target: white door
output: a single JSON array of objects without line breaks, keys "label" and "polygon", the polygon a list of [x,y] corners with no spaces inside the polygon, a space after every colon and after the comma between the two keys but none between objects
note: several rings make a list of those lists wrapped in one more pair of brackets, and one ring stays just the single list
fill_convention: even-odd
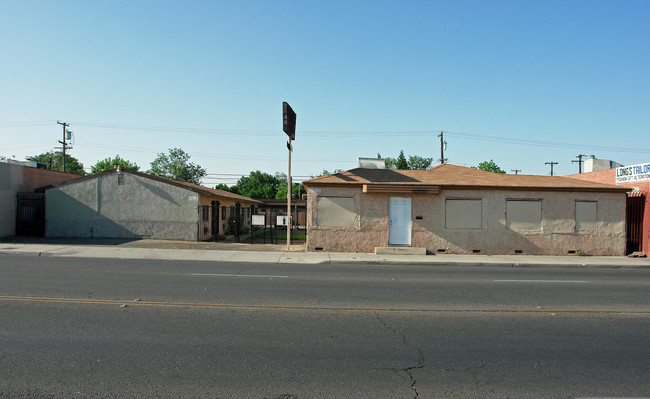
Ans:
[{"label": "white door", "polygon": [[411,245],[411,198],[395,197],[390,197],[390,204],[389,227],[389,245]]}]

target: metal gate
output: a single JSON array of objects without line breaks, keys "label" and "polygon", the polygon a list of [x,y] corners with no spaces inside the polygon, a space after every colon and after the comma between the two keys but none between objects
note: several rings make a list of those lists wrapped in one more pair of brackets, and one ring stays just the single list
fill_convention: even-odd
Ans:
[{"label": "metal gate", "polygon": [[[238,204],[231,206],[219,206],[219,202],[213,201],[212,205],[204,205],[198,206],[198,241],[214,241],[221,240],[229,242],[256,243],[277,243],[286,238],[286,226],[278,225],[278,216],[286,215],[286,211],[276,211],[264,212],[252,207],[243,207]],[[305,230],[306,214],[303,210],[293,213],[292,242],[301,243],[305,241]],[[259,217],[253,224],[253,215],[264,217],[260,223]]]},{"label": "metal gate", "polygon": [[221,232],[225,237],[226,240],[231,240],[239,243],[244,238],[251,232],[252,216],[252,207],[243,207],[238,203],[233,206],[221,206]]},{"label": "metal gate", "polygon": [[[286,242],[287,233],[286,218],[287,212],[278,210],[263,211],[255,208],[253,217],[257,217],[251,228],[251,232],[250,237],[247,241],[258,244],[281,244]],[[306,238],[306,230],[305,226],[302,222],[306,221],[306,213],[300,211],[293,214],[291,241],[292,244],[301,244],[305,242]]]},{"label": "metal gate", "polygon": [[644,215],[645,195],[638,195],[636,196],[627,196],[626,213],[626,235],[627,239],[626,254],[628,254],[639,251],[642,251],[643,245],[643,221]]},{"label": "metal gate", "polygon": [[213,201],[211,205],[203,205],[198,207],[198,233],[197,237],[199,241],[216,241],[218,237],[219,215],[218,208],[219,210],[219,204],[217,201]]},{"label": "metal gate", "polygon": [[45,226],[45,193],[23,192],[19,192],[17,195],[16,218],[16,223],[15,228],[16,232],[16,236],[44,236]]}]

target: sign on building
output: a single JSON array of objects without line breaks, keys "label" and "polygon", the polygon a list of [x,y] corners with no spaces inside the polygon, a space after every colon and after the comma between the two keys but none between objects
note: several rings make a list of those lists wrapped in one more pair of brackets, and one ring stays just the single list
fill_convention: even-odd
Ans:
[{"label": "sign on building", "polygon": [[616,168],[616,183],[622,183],[642,181],[650,181],[650,163],[641,164]]}]

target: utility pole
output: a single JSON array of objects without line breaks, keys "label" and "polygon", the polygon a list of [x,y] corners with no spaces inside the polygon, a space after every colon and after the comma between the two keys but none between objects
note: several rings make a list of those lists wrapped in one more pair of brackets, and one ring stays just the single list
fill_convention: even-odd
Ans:
[{"label": "utility pole", "polygon": [[515,175],[519,174],[517,173],[523,170],[513,169],[515,170],[510,170],[515,173]]},{"label": "utility pole", "polygon": [[582,163],[585,162],[581,159],[584,157],[588,157],[586,156],[588,155],[580,154],[575,157],[579,159],[577,161],[575,160],[570,161],[573,163],[578,163],[579,167],[579,174],[583,173],[582,172]]},{"label": "utility pole", "polygon": [[553,170],[553,166],[558,164],[558,162],[556,162],[550,161],[552,162],[547,162],[544,164],[549,165],[550,165],[550,175],[553,176],[554,176]]},{"label": "utility pole", "polygon": [[69,125],[68,123],[57,121],[57,125],[58,124],[62,125],[63,131],[63,141],[57,141],[62,144],[63,152],[63,161],[62,159],[63,165],[63,172],[66,172],[66,163],[65,158],[67,146],[66,141],[66,129]]},{"label": "utility pole", "polygon": [[442,130],[438,136],[439,138],[440,136],[440,163],[443,164],[445,163],[447,159],[445,158],[444,157],[444,149],[446,148],[446,144],[448,144],[444,141],[443,134]]}]

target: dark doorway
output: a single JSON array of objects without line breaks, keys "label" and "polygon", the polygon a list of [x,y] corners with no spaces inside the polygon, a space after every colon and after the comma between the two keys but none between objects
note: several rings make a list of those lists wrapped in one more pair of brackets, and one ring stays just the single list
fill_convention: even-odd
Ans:
[{"label": "dark doorway", "polygon": [[639,195],[637,196],[631,196],[627,197],[626,212],[626,235],[627,239],[626,243],[626,254],[630,254],[642,250],[643,246],[643,224],[645,200],[645,195]]},{"label": "dark doorway", "polygon": [[40,237],[44,236],[45,226],[45,193],[23,192],[19,192],[17,195],[16,220],[16,236],[36,236]]}]

